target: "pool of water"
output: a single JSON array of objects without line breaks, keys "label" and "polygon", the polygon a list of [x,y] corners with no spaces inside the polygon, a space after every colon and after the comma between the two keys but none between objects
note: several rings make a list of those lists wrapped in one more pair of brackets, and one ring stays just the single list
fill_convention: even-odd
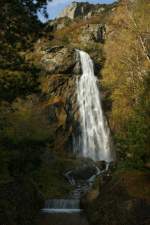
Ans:
[{"label": "pool of water", "polygon": [[83,215],[85,214],[79,213],[58,213],[54,212],[56,213],[44,214],[41,215],[40,225],[89,225],[87,220],[85,216]]}]

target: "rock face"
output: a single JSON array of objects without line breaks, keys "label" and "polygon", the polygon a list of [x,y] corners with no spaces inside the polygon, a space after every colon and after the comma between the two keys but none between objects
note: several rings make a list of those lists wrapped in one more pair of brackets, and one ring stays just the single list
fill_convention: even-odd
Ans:
[{"label": "rock face", "polygon": [[41,62],[45,68],[46,71],[51,74],[68,74],[68,76],[74,74],[78,74],[80,73],[79,68],[77,64],[77,56],[75,50],[62,46],[53,46],[53,47],[45,49]]},{"label": "rock face", "polygon": [[64,10],[60,15],[59,17],[68,17],[72,19],[74,19],[78,17],[83,18],[88,18],[92,16],[93,15],[95,15],[104,11],[105,11],[106,5],[102,4],[95,4],[97,5],[90,4],[86,2],[87,3],[72,2],[72,4],[64,9]]},{"label": "rock face", "polygon": [[45,95],[47,100],[46,105],[47,111],[50,123],[54,133],[54,149],[60,151],[60,149],[65,150],[72,149],[72,134],[74,129],[78,123],[78,111],[76,101],[76,82],[77,76],[81,75],[81,70],[80,61],[77,53],[75,49],[62,46],[54,46],[51,48],[47,48],[41,52],[41,56],[40,63],[42,67],[45,71],[45,75],[41,76],[42,90]]}]

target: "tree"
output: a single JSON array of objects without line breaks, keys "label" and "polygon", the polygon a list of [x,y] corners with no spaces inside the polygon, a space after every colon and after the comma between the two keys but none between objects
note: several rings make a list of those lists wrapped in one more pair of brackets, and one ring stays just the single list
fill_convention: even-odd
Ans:
[{"label": "tree", "polygon": [[138,160],[148,160],[147,155],[146,145],[148,138],[148,129],[149,125],[148,120],[148,113],[146,110],[143,117],[142,112],[146,106],[146,102],[141,103],[143,98],[146,98],[146,91],[148,93],[146,86],[150,70],[149,51],[150,42],[146,35],[150,33],[149,22],[150,24],[149,1],[138,0],[131,3],[131,1],[123,0],[118,6],[114,14],[110,18],[109,25],[113,32],[111,34],[106,41],[105,48],[106,59],[103,71],[103,84],[105,88],[109,90],[110,96],[112,103],[112,110],[110,113],[110,123],[115,134],[116,141],[119,146],[121,146],[122,150],[127,157],[129,151],[135,160],[138,154]]},{"label": "tree", "polygon": [[37,167],[40,161],[41,153],[41,148],[42,150],[50,139],[51,135],[51,131],[46,114],[45,115],[44,110],[41,106],[39,100],[36,96],[30,96],[24,100],[18,99],[14,101],[12,105],[1,103],[0,126],[1,124],[0,135],[0,144],[2,152],[9,151],[10,160],[8,165],[12,176],[15,174],[19,175],[23,173],[28,173],[34,169],[34,167]]},{"label": "tree", "polygon": [[31,0],[4,0],[0,2],[0,56],[0,63],[3,63],[2,59],[6,58],[11,61],[15,59],[13,58],[18,58],[17,51],[18,50],[22,50],[22,48],[26,48],[31,46],[31,44],[34,39],[39,37],[41,25],[40,21],[38,20],[37,13],[38,10],[42,10],[45,16],[47,15],[46,10],[46,6],[47,2],[52,0],[35,0],[37,1]]}]

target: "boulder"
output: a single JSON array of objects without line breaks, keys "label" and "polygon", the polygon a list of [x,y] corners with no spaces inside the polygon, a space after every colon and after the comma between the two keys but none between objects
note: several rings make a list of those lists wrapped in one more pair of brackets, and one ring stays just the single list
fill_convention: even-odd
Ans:
[{"label": "boulder", "polygon": [[89,166],[85,167],[80,167],[72,171],[72,176],[73,176],[75,180],[86,180],[93,176],[93,175],[97,173],[97,171],[95,167],[93,166],[89,167],[91,166],[87,167]]}]

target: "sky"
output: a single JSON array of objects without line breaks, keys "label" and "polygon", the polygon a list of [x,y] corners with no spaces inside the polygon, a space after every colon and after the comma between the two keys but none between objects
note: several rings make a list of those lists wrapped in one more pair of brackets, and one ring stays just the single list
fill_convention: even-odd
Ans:
[{"label": "sky", "polygon": [[[49,19],[53,19],[57,17],[63,9],[74,1],[79,2],[87,2],[95,4],[100,3],[100,4],[107,3],[105,4],[114,2],[114,0],[53,0],[53,1],[48,3],[47,10],[49,17]],[[41,21],[45,22],[45,20],[41,14],[40,13],[38,14]]]}]

